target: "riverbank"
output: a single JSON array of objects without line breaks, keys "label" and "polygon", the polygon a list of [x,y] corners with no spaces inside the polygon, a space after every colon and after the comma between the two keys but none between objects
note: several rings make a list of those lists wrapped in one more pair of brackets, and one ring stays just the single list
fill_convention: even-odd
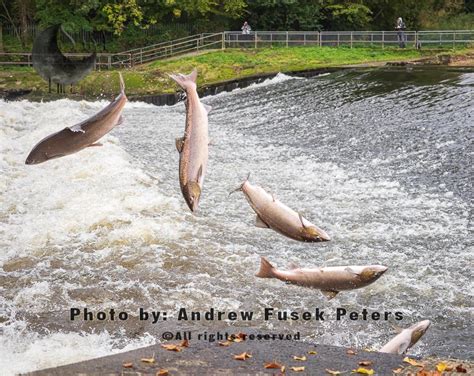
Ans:
[{"label": "riverbank", "polygon": [[[177,86],[169,79],[168,74],[175,72],[189,72],[195,68],[199,71],[198,85],[202,88],[225,82],[260,76],[270,76],[279,72],[315,71],[325,68],[338,68],[347,66],[379,64],[388,62],[402,64],[409,62],[417,62],[431,64],[453,64],[461,67],[464,61],[468,67],[474,59],[474,49],[452,50],[428,49],[418,50],[414,49],[344,48],[320,47],[295,47],[289,48],[241,49],[214,50],[194,55],[158,61],[131,69],[122,70],[127,88],[127,95],[131,98],[140,98],[146,96],[176,93]],[[118,88],[118,80],[116,71],[112,70],[92,72],[88,77],[72,88],[67,88],[67,94],[48,93],[47,83],[30,67],[0,67],[0,96],[11,99],[20,98],[35,100],[51,100],[63,98],[95,100],[100,99],[108,99],[116,95]]]},{"label": "riverbank", "polygon": [[254,341],[237,338],[238,342],[222,340],[210,343],[205,341],[180,341],[150,346],[122,353],[49,369],[28,373],[31,376],[53,376],[78,374],[85,375],[132,375],[221,374],[257,375],[276,374],[329,375],[351,374],[382,375],[423,375],[472,374],[473,363],[454,359],[445,360],[436,358],[414,359],[403,355],[389,354],[363,349],[355,349],[333,346],[313,344],[296,341]]}]

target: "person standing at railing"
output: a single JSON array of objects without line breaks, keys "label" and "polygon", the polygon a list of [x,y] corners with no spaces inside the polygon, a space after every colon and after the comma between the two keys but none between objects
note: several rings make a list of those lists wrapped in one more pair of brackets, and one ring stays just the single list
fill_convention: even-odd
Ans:
[{"label": "person standing at railing", "polygon": [[251,31],[251,28],[247,21],[246,20],[241,28],[242,32],[242,34],[247,35],[249,35]]},{"label": "person standing at railing", "polygon": [[401,48],[405,48],[405,35],[404,31],[406,28],[405,24],[402,18],[400,16],[397,20],[395,29],[397,32],[397,36],[400,49]]}]

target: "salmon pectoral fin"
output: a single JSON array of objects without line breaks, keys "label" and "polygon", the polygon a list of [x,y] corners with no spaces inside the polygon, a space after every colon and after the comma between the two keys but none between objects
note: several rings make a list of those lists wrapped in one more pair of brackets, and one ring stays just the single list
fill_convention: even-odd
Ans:
[{"label": "salmon pectoral fin", "polygon": [[360,274],[355,272],[352,268],[348,267],[347,266],[344,270],[356,276],[359,276]]},{"label": "salmon pectoral fin", "polygon": [[339,291],[322,290],[321,289],[322,294],[329,300],[333,299],[339,292]]},{"label": "salmon pectoral fin", "polygon": [[212,108],[210,105],[204,104],[203,105],[203,106],[207,113],[208,114],[211,112]]},{"label": "salmon pectoral fin", "polygon": [[94,143],[87,146],[89,147],[98,147],[103,146],[103,144],[98,142],[96,143]]},{"label": "salmon pectoral fin", "polygon": [[256,227],[263,228],[269,228],[268,224],[265,223],[259,215],[256,216],[256,221],[255,223]]},{"label": "salmon pectoral fin", "polygon": [[201,165],[198,171],[196,181],[198,183],[200,182],[202,177],[203,171],[203,166]]},{"label": "salmon pectoral fin", "polygon": [[122,115],[121,114],[117,121],[116,125],[118,125],[122,124],[124,120]]},{"label": "salmon pectoral fin", "polygon": [[67,128],[71,131],[75,133],[79,132],[84,133],[85,133],[85,132],[82,128],[80,124],[76,124],[78,125],[75,125]]},{"label": "salmon pectoral fin", "polygon": [[184,145],[184,137],[180,137],[182,138],[176,138],[175,140],[175,144],[178,151],[180,153],[182,152]]}]

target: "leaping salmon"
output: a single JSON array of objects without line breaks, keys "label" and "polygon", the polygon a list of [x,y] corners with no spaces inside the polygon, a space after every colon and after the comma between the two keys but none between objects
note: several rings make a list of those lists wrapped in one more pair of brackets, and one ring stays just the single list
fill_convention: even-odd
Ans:
[{"label": "leaping salmon", "polygon": [[398,334],[391,340],[380,349],[379,352],[389,353],[396,354],[403,354],[410,348],[417,343],[420,338],[426,333],[431,324],[430,320],[426,320],[416,323],[408,328],[404,329],[400,329]]},{"label": "leaping salmon", "polygon": [[383,275],[388,268],[380,265],[356,266],[342,266],[318,268],[301,268],[294,266],[291,270],[285,271],[276,269],[266,258],[261,257],[261,262],[260,269],[256,276],[262,278],[275,278],[285,282],[302,286],[319,289],[329,299],[333,299],[341,290],[350,290],[364,287],[374,282]]},{"label": "leaping salmon", "polygon": [[85,148],[92,146],[102,146],[97,141],[102,137],[109,132],[118,124],[122,122],[121,114],[127,100],[123,78],[119,71],[120,83],[120,94],[108,105],[95,115],[74,126],[68,127],[41,140],[32,150],[29,154],[25,162],[28,165],[41,163],[46,161],[75,153]]},{"label": "leaping salmon", "polygon": [[179,164],[179,177],[180,187],[184,198],[188,206],[192,212],[196,211],[200,201],[204,179],[207,167],[208,157],[208,146],[209,142],[208,133],[208,117],[211,107],[201,103],[197,91],[196,81],[197,77],[197,71],[193,70],[189,75],[178,74],[169,76],[185,90],[187,98],[185,102],[186,108],[186,120],[184,136],[180,138],[176,139],[176,147],[180,155]]},{"label": "leaping salmon", "polygon": [[257,215],[256,220],[256,226],[263,228],[270,228],[279,233],[295,240],[307,242],[314,242],[329,241],[330,237],[326,232],[307,220],[300,214],[285,205],[268,193],[262,188],[249,182],[247,178],[240,187],[233,191],[242,191],[250,205]]}]

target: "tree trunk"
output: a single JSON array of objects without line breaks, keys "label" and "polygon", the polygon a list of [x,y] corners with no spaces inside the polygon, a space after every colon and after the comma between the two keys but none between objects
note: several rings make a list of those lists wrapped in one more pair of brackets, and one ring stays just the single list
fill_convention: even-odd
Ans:
[{"label": "tree trunk", "polygon": [[28,0],[17,0],[19,15],[20,20],[21,38],[21,42],[23,47],[25,47],[27,43],[28,37]]},{"label": "tree trunk", "polygon": [[3,26],[0,22],[0,53],[3,53],[4,52],[3,45],[3,33],[2,26]]}]

